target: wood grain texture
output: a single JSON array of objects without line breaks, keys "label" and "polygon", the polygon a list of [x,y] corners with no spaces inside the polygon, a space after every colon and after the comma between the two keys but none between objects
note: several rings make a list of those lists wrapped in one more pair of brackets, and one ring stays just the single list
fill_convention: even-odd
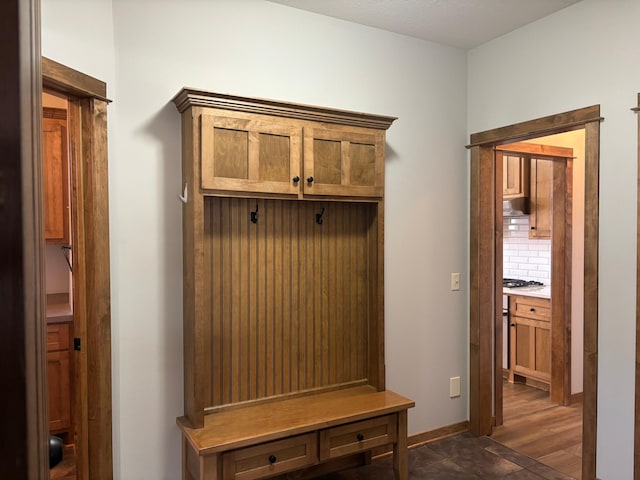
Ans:
[{"label": "wood grain texture", "polygon": [[[371,242],[369,227],[375,211],[371,204],[337,203],[318,204],[311,202],[208,197],[205,201],[204,262],[212,276],[205,286],[205,295],[213,299],[211,314],[206,318],[211,326],[212,376],[206,406],[217,406],[366,380],[369,376],[369,362],[365,339],[370,328],[372,287],[369,278]],[[325,208],[322,224],[316,224],[315,217],[320,208]],[[258,223],[251,223],[250,214],[258,204]]]},{"label": "wood grain texture", "polygon": [[42,76],[45,86],[61,93],[69,94],[77,98],[94,98],[106,101],[106,83],[95,78],[61,64],[43,56],[42,58]]},{"label": "wood grain texture", "polygon": [[397,117],[393,117],[341,110],[274,100],[244,97],[218,93],[185,87],[172,98],[180,114],[190,107],[205,107],[225,110],[246,112],[307,121],[339,124],[387,130]]},{"label": "wood grain texture", "polygon": [[49,118],[45,116],[43,120],[43,172],[44,194],[44,232],[46,243],[59,244],[68,244],[70,235],[69,172],[69,164],[67,122],[66,118],[62,119],[56,118]]},{"label": "wood grain texture", "polygon": [[[497,296],[494,306],[494,320],[493,324],[494,332],[493,342],[494,346],[493,393],[494,402],[493,425],[501,425],[503,421],[503,410],[502,406],[503,384],[502,368],[503,364],[503,348],[504,344],[503,335],[503,318],[502,297]],[[503,199],[506,193],[505,172],[509,167],[506,157],[502,159],[502,152],[495,151],[495,193],[494,206],[495,212],[501,212],[503,208]],[[503,246],[504,228],[502,215],[496,214],[494,219],[495,225],[495,259],[503,259]],[[495,269],[494,288],[498,293],[502,287],[503,271],[503,261],[496,261]],[[518,162],[510,167],[516,167],[518,180],[510,191],[515,194],[517,190],[522,191],[524,187],[521,163],[521,159],[517,158]]]}]

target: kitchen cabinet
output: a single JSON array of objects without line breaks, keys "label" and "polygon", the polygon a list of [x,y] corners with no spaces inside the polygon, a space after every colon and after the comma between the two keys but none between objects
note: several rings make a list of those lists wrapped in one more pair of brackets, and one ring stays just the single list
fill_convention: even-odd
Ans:
[{"label": "kitchen cabinet", "polygon": [[69,177],[69,166],[67,132],[66,110],[54,108],[45,107],[43,111],[43,155],[44,212],[45,238],[46,242],[52,244],[68,244],[70,236]]},{"label": "kitchen cabinet", "polygon": [[541,159],[531,158],[531,190],[530,203],[531,209],[529,219],[530,228],[529,233],[529,238],[534,239],[550,239],[552,232],[553,198],[553,161]]},{"label": "kitchen cabinet", "polygon": [[270,100],[234,96],[184,88],[172,99],[182,116],[182,173],[187,194],[183,207],[183,260],[184,416],[176,419],[183,435],[183,479],[259,479],[299,469],[295,478],[310,478],[319,471],[326,473],[368,461],[373,448],[393,444],[396,479],[407,480],[407,410],[414,402],[384,388],[384,158],[385,133],[395,118]]},{"label": "kitchen cabinet", "polygon": [[551,370],[551,305],[549,299],[524,296],[513,296],[509,297],[510,331],[510,366],[512,379],[520,377],[549,385]]},{"label": "kitchen cabinet", "polygon": [[47,325],[47,366],[48,388],[49,418],[49,431],[54,434],[68,434],[71,426],[71,395],[70,384],[71,380],[70,367],[70,327],[68,323],[57,323]]},{"label": "kitchen cabinet", "polygon": [[530,169],[529,165],[530,161],[528,156],[505,152],[496,151],[496,155],[503,154],[503,198],[506,199],[524,196],[528,196],[530,188]]}]

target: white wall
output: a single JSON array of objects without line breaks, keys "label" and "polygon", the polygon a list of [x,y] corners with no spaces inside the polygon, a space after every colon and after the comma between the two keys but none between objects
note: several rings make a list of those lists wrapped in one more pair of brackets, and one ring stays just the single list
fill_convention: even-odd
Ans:
[{"label": "white wall", "polygon": [[601,125],[600,159],[599,305],[598,408],[597,471],[599,479],[633,478],[633,431],[635,336],[635,298],[637,142],[636,117],[629,109],[635,105],[639,87],[640,64],[637,60],[640,42],[637,32],[637,21],[640,16],[640,2],[633,0],[584,0],[566,9],[470,51],[468,66],[469,132],[481,131],[599,103],[605,120]]},{"label": "white wall", "polygon": [[[80,15],[75,13],[78,1],[44,0],[43,47],[45,54],[110,82],[110,187],[114,403],[115,477],[121,479],[176,479],[180,471],[180,437],[174,418],[182,414],[182,322],[181,209],[177,196],[181,188],[179,115],[170,100],[184,85],[216,91],[398,116],[387,137],[386,244],[386,358],[388,387],[417,401],[409,415],[411,434],[467,420],[468,304],[466,112],[466,52],[257,0],[175,1],[113,0],[113,39],[98,26],[95,32],[80,24],[91,18],[90,26],[110,23],[109,0],[84,2]],[[449,377],[462,376],[462,397],[449,400]],[[462,291],[449,292],[449,272],[462,272]],[[108,60],[115,55],[115,69],[105,67],[90,48],[93,44]],[[117,107],[117,120],[111,117],[112,108]]]}]

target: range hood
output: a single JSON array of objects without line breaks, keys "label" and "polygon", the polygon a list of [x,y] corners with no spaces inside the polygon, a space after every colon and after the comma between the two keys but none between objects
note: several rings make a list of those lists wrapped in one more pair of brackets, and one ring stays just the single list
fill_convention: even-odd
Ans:
[{"label": "range hood", "polygon": [[529,197],[520,196],[522,197],[517,197],[503,200],[503,217],[518,217],[527,215],[530,213],[529,206]]}]

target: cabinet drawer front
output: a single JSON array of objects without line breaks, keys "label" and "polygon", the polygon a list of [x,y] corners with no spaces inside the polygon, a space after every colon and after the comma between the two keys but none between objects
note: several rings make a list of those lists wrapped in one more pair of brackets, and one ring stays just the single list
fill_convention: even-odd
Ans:
[{"label": "cabinet drawer front", "polygon": [[551,310],[550,306],[547,301],[546,305],[535,302],[527,302],[524,301],[516,303],[516,315],[532,318],[545,321],[549,321],[551,317]]},{"label": "cabinet drawer front", "polygon": [[324,430],[320,432],[320,457],[321,461],[367,450],[375,447],[394,443],[397,439],[397,416],[394,414]]},{"label": "cabinet drawer front", "polygon": [[62,324],[48,325],[47,328],[47,352],[69,350],[69,324]]},{"label": "cabinet drawer front", "polygon": [[248,480],[261,478],[302,468],[317,463],[317,433],[313,433],[236,450],[223,454],[223,480]]}]

